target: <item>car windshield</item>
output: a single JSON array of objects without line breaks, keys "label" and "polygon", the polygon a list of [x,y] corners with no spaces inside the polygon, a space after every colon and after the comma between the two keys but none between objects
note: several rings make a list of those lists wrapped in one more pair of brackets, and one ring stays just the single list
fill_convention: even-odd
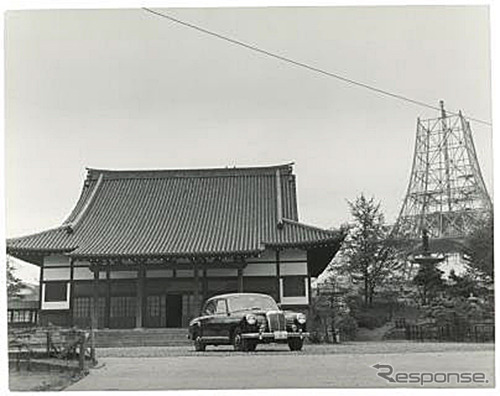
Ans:
[{"label": "car windshield", "polygon": [[244,310],[250,310],[254,309],[257,310],[279,310],[274,299],[269,296],[261,295],[235,295],[237,296],[232,296],[227,299],[229,310],[231,312],[239,311]]}]

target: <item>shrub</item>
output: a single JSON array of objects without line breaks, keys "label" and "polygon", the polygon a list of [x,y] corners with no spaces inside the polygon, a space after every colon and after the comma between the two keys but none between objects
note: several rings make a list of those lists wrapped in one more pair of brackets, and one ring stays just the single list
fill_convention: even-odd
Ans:
[{"label": "shrub", "polygon": [[308,325],[308,330],[310,334],[309,338],[308,338],[311,343],[320,343],[323,341],[324,337],[324,330],[322,320],[320,315],[318,314],[317,314],[313,316],[312,320]]},{"label": "shrub", "polygon": [[356,333],[358,328],[358,324],[356,320],[352,316],[348,315],[345,315],[340,318],[336,324],[336,328],[338,328],[340,333],[340,337],[341,341],[348,341],[356,339]]},{"label": "shrub", "polygon": [[387,316],[382,314],[377,310],[372,311],[369,310],[365,311],[358,312],[356,319],[358,327],[362,327],[367,328],[371,330],[383,326],[387,321]]}]

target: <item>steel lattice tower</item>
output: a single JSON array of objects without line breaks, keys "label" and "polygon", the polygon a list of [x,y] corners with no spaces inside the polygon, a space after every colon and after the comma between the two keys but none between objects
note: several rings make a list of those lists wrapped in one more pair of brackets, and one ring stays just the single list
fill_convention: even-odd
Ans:
[{"label": "steel lattice tower", "polygon": [[442,101],[440,101],[441,113],[439,118],[417,121],[416,139],[412,169],[406,196],[392,234],[394,238],[417,239],[421,237],[423,229],[427,229],[431,238],[464,238],[487,215],[492,212],[492,204],[480,171],[469,122],[465,120],[461,112],[457,115],[447,115]]}]

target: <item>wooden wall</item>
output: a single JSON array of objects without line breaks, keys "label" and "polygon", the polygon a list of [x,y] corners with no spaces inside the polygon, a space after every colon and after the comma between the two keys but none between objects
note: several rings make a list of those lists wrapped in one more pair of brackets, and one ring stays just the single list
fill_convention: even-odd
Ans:
[{"label": "wooden wall", "polygon": [[[253,257],[247,260],[247,264],[243,271],[243,291],[265,293],[270,295],[285,306],[307,307],[309,300],[309,279],[307,269],[307,254],[305,250],[290,249],[277,252],[273,250],[267,250],[258,257]],[[68,297],[66,301],[54,302],[41,301],[42,322],[51,321],[59,323],[72,323],[74,300],[79,299],[77,303],[80,315],[86,303],[83,299],[92,297],[93,274],[89,268],[89,263],[85,261],[71,262],[68,257],[61,255],[52,255],[45,258],[43,268],[42,293],[43,297],[46,285],[52,282],[68,282]],[[156,269],[150,264],[145,274],[145,297],[157,295],[182,295],[182,321],[185,326],[188,320],[195,315],[192,311],[193,303],[193,270],[186,261],[186,268],[168,269],[160,268]],[[129,318],[116,319],[116,324],[111,320],[109,311],[110,299],[123,297],[119,304],[130,304],[137,292],[137,270],[121,270],[119,271],[109,271],[109,278],[104,270],[99,275],[99,297],[102,305],[107,306],[101,310],[99,321],[100,326],[121,327],[135,327],[135,322]],[[238,291],[238,270],[233,268],[208,268],[206,272],[206,280],[203,279],[203,270],[199,269],[200,297],[207,298],[214,295]],[[283,295],[283,279],[290,277],[303,277],[306,287],[306,295],[293,297]],[[82,325],[89,323],[87,319],[78,318],[75,324]]]}]

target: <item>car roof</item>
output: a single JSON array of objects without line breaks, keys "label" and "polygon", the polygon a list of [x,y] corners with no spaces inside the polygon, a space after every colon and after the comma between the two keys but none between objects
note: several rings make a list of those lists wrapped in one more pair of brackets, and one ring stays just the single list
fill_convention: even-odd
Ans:
[{"label": "car roof", "polygon": [[271,296],[266,294],[260,293],[227,293],[225,294],[217,295],[209,298],[208,300],[207,298],[207,302],[216,299],[225,298],[237,296],[260,296],[273,298]]}]

